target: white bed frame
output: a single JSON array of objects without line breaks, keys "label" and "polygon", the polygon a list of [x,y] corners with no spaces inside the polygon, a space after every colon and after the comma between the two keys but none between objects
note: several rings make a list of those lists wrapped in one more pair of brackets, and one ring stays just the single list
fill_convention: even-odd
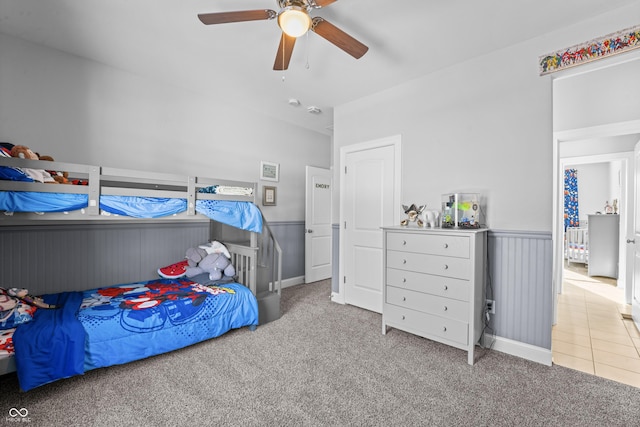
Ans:
[{"label": "white bed frame", "polygon": [[567,227],[565,234],[565,258],[570,266],[572,262],[577,263],[588,264],[589,256],[589,250],[588,227]]}]

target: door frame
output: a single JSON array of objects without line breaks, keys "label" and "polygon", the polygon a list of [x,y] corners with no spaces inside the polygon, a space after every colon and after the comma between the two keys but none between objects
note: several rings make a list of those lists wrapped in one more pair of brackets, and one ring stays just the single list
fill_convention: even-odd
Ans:
[{"label": "door frame", "polygon": [[[562,290],[564,259],[563,237],[564,233],[563,221],[561,221],[563,205],[564,175],[564,159],[560,159],[560,144],[564,142],[636,134],[640,134],[640,120],[624,122],[558,132],[554,132],[553,137],[553,200],[552,211],[553,273],[552,286],[553,324],[557,324],[557,309],[558,295]],[[633,215],[634,184],[629,182],[629,176],[634,173],[634,165],[627,161],[627,172],[626,207],[627,223]],[[625,291],[625,299],[632,292],[633,284]],[[624,257],[627,259],[628,248],[626,248]],[[618,158],[623,159],[623,153],[619,153]]]},{"label": "door frame", "polygon": [[[617,161],[621,162],[621,197],[619,201],[619,216],[620,220],[619,239],[619,268],[617,282],[617,287],[625,287],[625,298],[629,304],[631,295],[630,291],[631,287],[626,285],[629,283],[629,268],[632,260],[627,250],[625,241],[633,227],[632,216],[633,206],[628,203],[633,202],[633,183],[632,181],[634,168],[632,164],[633,160],[633,152],[616,152],[612,153],[560,158],[560,164],[559,178],[562,181],[564,170],[570,166],[576,166]],[[563,208],[564,203],[560,203],[558,215],[560,215],[560,221],[562,226]],[[562,282],[560,282],[560,292],[562,289]],[[558,183],[563,187],[563,182]]]},{"label": "door frame", "polygon": [[[394,147],[394,177],[393,204],[398,207],[394,211],[394,222],[399,224],[400,220],[401,202],[402,157],[401,142],[401,134],[391,136],[340,147],[340,155],[339,172],[341,177],[346,163],[346,155],[360,151],[365,151],[390,146]],[[332,292],[331,296],[331,300],[341,304],[345,304],[345,286],[344,279],[345,275],[344,266],[344,255],[345,251],[344,244],[345,239],[343,225],[345,221],[343,208],[345,202],[344,198],[345,190],[345,180],[340,178],[339,195],[339,221],[338,225],[339,229],[339,267],[338,292]]]}]

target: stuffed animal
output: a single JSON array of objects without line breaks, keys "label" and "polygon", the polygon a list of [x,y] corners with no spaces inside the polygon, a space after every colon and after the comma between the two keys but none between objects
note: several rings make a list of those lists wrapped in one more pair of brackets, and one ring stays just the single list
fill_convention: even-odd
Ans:
[{"label": "stuffed animal", "polygon": [[21,145],[14,145],[11,149],[11,156],[26,159],[35,160],[39,159],[38,155],[29,148],[29,147]]},{"label": "stuffed animal", "polygon": [[402,205],[404,211],[407,216],[407,218],[401,221],[401,226],[408,226],[410,222],[417,222],[418,227],[423,227],[423,221],[420,217],[420,215],[423,211],[426,206],[424,205],[418,208],[415,204],[409,205],[411,206]]},{"label": "stuffed animal", "polygon": [[198,265],[208,254],[204,249],[199,247],[197,248],[191,248],[187,249],[185,257],[187,261],[189,267],[197,267]]},{"label": "stuffed animal", "polygon": [[[47,170],[47,171],[57,183],[64,184],[69,184],[70,182],[68,178],[69,173],[65,171],[57,171]],[[39,153],[35,153],[37,154],[40,160],[47,161],[51,161],[51,162],[55,161],[53,157],[48,155],[39,155]]]},{"label": "stuffed animal", "polygon": [[7,289],[7,294],[12,297],[16,298],[30,305],[40,308],[53,309],[57,306],[46,303],[39,297],[34,296],[29,294],[27,289],[15,288]]},{"label": "stuffed animal", "polygon": [[425,227],[435,228],[439,226],[439,222],[440,212],[435,210],[424,210],[421,215],[423,222]]},{"label": "stuffed animal", "polygon": [[[22,168],[23,172],[36,181],[44,183],[57,183],[49,173],[43,169]],[[21,145],[14,145],[11,150],[11,156],[13,157],[32,160],[39,160],[39,156],[28,147]]]},{"label": "stuffed animal", "polygon": [[186,270],[186,276],[191,278],[203,273],[208,273],[210,280],[219,280],[223,275],[231,277],[235,275],[235,269],[228,258],[223,254],[213,253],[207,255],[200,261],[196,267],[188,267]]},{"label": "stuffed animal", "polygon": [[212,241],[212,242],[202,245],[199,246],[200,249],[204,249],[205,250],[207,254],[217,253],[224,254],[227,258],[231,258],[230,253],[229,253],[227,248],[221,243],[217,241]]}]

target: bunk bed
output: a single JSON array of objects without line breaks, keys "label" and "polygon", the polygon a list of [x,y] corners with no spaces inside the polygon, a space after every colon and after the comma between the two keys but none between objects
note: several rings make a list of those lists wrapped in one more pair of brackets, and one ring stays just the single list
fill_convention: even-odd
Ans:
[{"label": "bunk bed", "polygon": [[[256,183],[148,172],[59,162],[48,162],[0,156],[0,232],[8,243],[11,232],[18,236],[22,227],[54,226],[67,230],[99,224],[108,228],[113,225],[166,224],[213,221],[247,231],[251,237],[247,244],[227,243],[226,247],[236,274],[231,278],[225,277],[215,281],[208,278],[148,278],[110,286],[80,286],[43,295],[44,302],[58,307],[54,309],[23,307],[22,315],[30,321],[0,331],[0,374],[17,371],[21,389],[25,391],[56,380],[80,374],[92,369],[125,363],[170,351],[221,335],[234,328],[248,327],[254,330],[258,322],[258,307],[256,297],[256,236],[262,232],[262,214],[255,204]],[[67,171],[74,185],[33,182],[24,169]],[[41,289],[50,289],[38,281],[27,286],[32,294],[42,294]],[[9,288],[22,284],[0,282],[0,287]]]}]

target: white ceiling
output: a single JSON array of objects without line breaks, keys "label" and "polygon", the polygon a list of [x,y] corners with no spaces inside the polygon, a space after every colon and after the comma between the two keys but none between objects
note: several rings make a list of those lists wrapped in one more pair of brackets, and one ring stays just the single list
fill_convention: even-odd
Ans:
[{"label": "white ceiling", "polygon": [[[278,8],[276,0],[0,0],[0,32],[87,58],[124,70],[211,96],[215,102],[224,101],[243,108],[247,108],[327,134],[331,132],[334,106],[383,90],[453,64],[559,29],[637,0],[428,0],[341,0],[313,12],[312,16],[321,16],[369,47],[369,51],[358,61],[312,32],[297,41],[288,71],[280,72],[272,70],[281,32],[275,20],[235,23],[205,26],[197,19],[199,13]],[[319,106],[323,113],[314,115],[306,112],[309,105]],[[294,108],[287,103],[290,98],[300,99],[301,105]]]}]

